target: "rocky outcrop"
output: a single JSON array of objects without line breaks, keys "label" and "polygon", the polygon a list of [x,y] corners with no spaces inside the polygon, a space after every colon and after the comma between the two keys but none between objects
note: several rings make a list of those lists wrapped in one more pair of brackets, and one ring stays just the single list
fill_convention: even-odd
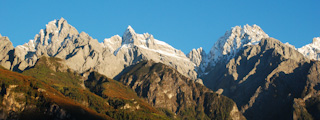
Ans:
[{"label": "rocky outcrop", "polygon": [[264,39],[257,45],[252,45],[244,47],[236,56],[226,63],[221,62],[214,67],[210,73],[203,78],[205,85],[214,90],[223,89],[223,94],[233,99],[246,117],[248,119],[292,119],[292,107],[294,98],[301,98],[308,94],[307,91],[316,91],[317,86],[320,79],[316,76],[320,75],[315,67],[319,63],[310,61],[309,59],[305,57],[293,48],[284,44],[279,41],[272,38]]},{"label": "rocky outcrop", "polygon": [[194,63],[196,67],[196,71],[199,73],[201,73],[205,71],[205,69],[204,69],[207,65],[208,60],[207,55],[201,46],[200,48],[196,49],[192,49],[187,55],[188,58]]},{"label": "rocky outcrop", "polygon": [[[18,115],[13,113],[17,113],[23,111],[26,107],[26,103],[21,101],[18,101],[18,99],[24,99],[24,97],[25,97],[23,93],[18,93],[12,90],[13,89],[17,87],[17,85],[9,85],[7,89],[5,86],[2,86],[2,91],[1,93],[3,94],[2,103],[1,102],[2,107],[0,109],[1,113],[0,117],[1,119],[8,118],[14,118],[18,117]],[[10,114],[11,111],[11,116]]]},{"label": "rocky outcrop", "polygon": [[307,77],[306,85],[300,98],[298,98],[294,99],[293,110],[294,108],[293,115],[293,119],[297,120],[302,119],[320,119],[320,107],[319,109],[320,103],[320,84],[319,86],[320,78],[320,62],[312,62],[312,64],[308,72]]},{"label": "rocky outcrop", "polygon": [[[311,87],[311,88],[313,92],[309,93],[303,97],[301,98],[295,98],[293,102],[293,119],[295,120],[312,119],[316,119],[316,120],[320,119],[320,107],[319,109],[320,103],[320,94],[319,87]],[[312,85],[314,85],[313,83]]]},{"label": "rocky outcrop", "polygon": [[178,71],[171,67],[165,65],[161,63],[156,63],[153,61],[144,61],[135,65],[128,70],[126,72],[119,80],[136,91],[139,96],[146,98],[148,102],[157,108],[164,108],[170,111],[175,113],[184,119],[245,119],[238,110],[237,107],[233,101],[225,96],[219,95],[210,90],[201,84],[199,84],[189,78],[182,75]]},{"label": "rocky outcrop", "polygon": [[308,119],[312,120],[313,118],[311,114],[307,112],[309,111],[306,108],[306,104],[304,100],[300,98],[296,99],[294,99],[293,108],[294,109],[293,114],[293,120],[304,120]]}]

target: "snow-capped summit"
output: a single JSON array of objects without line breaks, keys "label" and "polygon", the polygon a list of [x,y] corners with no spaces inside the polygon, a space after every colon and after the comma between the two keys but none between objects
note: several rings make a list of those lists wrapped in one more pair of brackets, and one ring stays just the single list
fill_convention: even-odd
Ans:
[{"label": "snow-capped summit", "polygon": [[255,25],[250,26],[247,24],[242,27],[240,26],[236,26],[234,27],[230,30],[226,32],[224,36],[220,37],[216,43],[212,47],[208,56],[209,61],[212,66],[214,66],[216,62],[223,58],[228,60],[232,58],[237,54],[238,50],[242,48],[247,45],[253,45],[257,44],[264,38],[269,38],[269,37],[259,26]]},{"label": "snow-capped summit", "polygon": [[317,37],[313,38],[313,39],[312,43],[311,43],[300,48],[298,48],[298,51],[310,59],[316,60],[320,60],[320,37]]}]

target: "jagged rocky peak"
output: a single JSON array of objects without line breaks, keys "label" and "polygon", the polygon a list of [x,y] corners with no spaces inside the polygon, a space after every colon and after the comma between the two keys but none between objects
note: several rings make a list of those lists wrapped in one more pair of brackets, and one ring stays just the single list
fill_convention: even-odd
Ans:
[{"label": "jagged rocky peak", "polygon": [[[5,36],[1,36],[1,33],[0,36],[0,43],[1,41],[0,48],[1,51],[0,54],[6,55],[4,54],[7,54],[8,51],[13,49],[14,48],[12,43],[9,39],[9,38]],[[2,55],[0,55],[0,61],[2,56]]]},{"label": "jagged rocky peak", "polygon": [[124,40],[123,43],[125,44],[133,42],[136,38],[136,34],[137,35],[132,27],[129,25],[123,35],[122,38]]},{"label": "jagged rocky peak", "polygon": [[43,47],[50,47],[52,52],[49,52],[49,54],[51,53],[52,54],[56,53],[58,49],[61,45],[61,43],[65,42],[65,40],[70,39],[75,36],[79,34],[77,30],[72,26],[68,24],[66,20],[64,18],[60,18],[62,19],[52,21],[47,24],[45,29],[41,29],[39,33],[34,38],[34,40],[31,40],[23,45],[16,46],[18,47],[16,48],[22,51],[34,51],[37,49],[43,49]]},{"label": "jagged rocky peak", "polygon": [[156,39],[150,34],[149,33],[139,34],[134,31],[131,26],[129,26],[124,33],[123,37],[122,35],[121,45],[118,43],[120,43],[120,39],[119,38],[115,39],[106,39],[104,43],[105,47],[110,46],[110,51],[114,53],[113,54],[119,58],[124,60],[127,67],[128,66],[133,65],[139,61],[144,60],[153,60],[157,62],[160,62],[175,68],[184,75],[189,76],[192,78],[196,78],[196,73],[194,70],[194,63],[191,62],[181,50],[176,49],[170,45],[162,41]]},{"label": "jagged rocky peak", "polygon": [[[166,55],[173,56],[175,56],[172,54],[179,54],[178,57],[185,56],[181,51],[174,48],[168,44],[162,41],[155,39],[152,34],[147,33],[139,34],[135,32],[133,28],[129,25],[122,37],[122,39],[117,35],[109,39],[105,39],[105,43],[103,43],[108,45],[112,44],[116,44],[117,48],[119,45],[119,42],[121,42],[121,44],[120,48],[118,48],[118,51],[125,48],[125,49],[130,48],[138,47],[141,49],[150,50],[154,52],[163,53]],[[172,53],[170,54],[166,54],[166,52]],[[115,54],[116,55],[117,51]]]},{"label": "jagged rocky peak", "polygon": [[66,39],[67,39],[74,36],[79,34],[77,30],[72,26],[68,24],[66,20],[64,18],[60,18],[62,19],[52,21],[47,24],[45,30],[40,30],[40,32],[39,34],[35,36],[35,41],[38,42],[42,43],[45,45],[47,45],[51,43],[60,43]]},{"label": "jagged rocky peak", "polygon": [[320,37],[315,37],[312,42],[314,44],[320,45]]},{"label": "jagged rocky peak", "polygon": [[221,57],[225,56],[226,59],[230,59],[235,56],[235,55],[238,51],[240,49],[247,45],[255,45],[259,43],[263,38],[269,38],[269,37],[259,26],[255,25],[250,26],[247,24],[242,27],[240,26],[236,26],[232,28],[232,29],[226,32],[224,36],[220,37],[216,43],[213,46],[210,51],[209,56],[209,60],[217,62],[218,59],[221,59]]},{"label": "jagged rocky peak", "polygon": [[[12,45],[11,41],[9,39],[7,36],[3,36],[0,34],[0,40],[1,40],[1,42],[2,43],[1,46],[5,45],[5,43],[8,43]],[[3,44],[4,43],[4,44]]]},{"label": "jagged rocky peak", "polygon": [[[37,60],[41,56],[47,56],[58,57],[64,59],[70,58],[76,54],[74,53],[80,53],[77,55],[85,58],[87,54],[91,50],[101,51],[102,47],[98,41],[92,38],[87,34],[83,32],[79,33],[73,26],[69,25],[65,19],[62,18],[58,20],[54,20],[48,23],[45,28],[40,30],[39,34],[35,35],[34,39],[29,41],[29,42],[22,45],[17,46],[14,52],[16,61],[13,65],[17,64],[19,66],[19,70],[23,70],[27,67],[33,66]],[[89,47],[83,47],[86,48],[92,48],[92,49],[78,52],[82,48],[76,49],[77,46],[91,46]],[[80,61],[79,57],[78,62]]]},{"label": "jagged rocky peak", "polygon": [[124,44],[128,44],[133,43],[135,45],[140,45],[149,46],[146,44],[150,44],[154,43],[154,39],[153,35],[152,35],[148,33],[139,34],[135,32],[135,30],[129,25],[125,31],[122,37],[122,45]]},{"label": "jagged rocky peak", "polygon": [[199,67],[203,59],[205,59],[206,55],[206,54],[202,47],[201,47],[197,49],[192,49],[187,55],[188,58],[198,67]]},{"label": "jagged rocky peak", "polygon": [[8,37],[4,36],[3,35],[2,37],[0,33],[0,42],[1,42],[0,47],[0,65],[8,69],[10,69],[11,64],[10,59],[10,53],[11,55],[10,51],[13,51],[14,48],[11,41],[10,41]]},{"label": "jagged rocky peak", "polygon": [[298,48],[298,51],[301,53],[305,56],[311,59],[316,60],[320,60],[320,37],[317,37],[313,38],[313,39],[312,43],[311,43],[300,48]]}]

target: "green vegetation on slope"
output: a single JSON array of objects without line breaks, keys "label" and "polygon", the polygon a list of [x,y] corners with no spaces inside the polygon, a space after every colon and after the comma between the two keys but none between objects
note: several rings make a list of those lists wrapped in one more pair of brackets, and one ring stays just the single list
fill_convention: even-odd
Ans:
[{"label": "green vegetation on slope", "polygon": [[[43,82],[29,76],[25,76],[21,74],[6,70],[0,68],[0,82],[1,90],[0,95],[1,99],[0,102],[2,103],[0,109],[2,114],[4,118],[0,118],[1,119],[112,119],[105,115],[96,112],[81,105],[66,97],[56,90]],[[58,108],[54,110],[52,108]]]},{"label": "green vegetation on slope", "polygon": [[[51,58],[44,57],[40,58],[34,67],[35,68],[32,68],[23,72],[23,74],[32,76],[38,79],[54,88],[64,95],[100,113],[101,112],[105,112],[107,108],[109,108],[106,101],[102,98],[81,87],[81,85],[80,76],[73,72],[69,69],[68,68],[64,69],[61,68],[64,68],[63,64],[59,64],[62,60],[55,58],[49,57]],[[57,70],[60,69],[62,70]]]},{"label": "green vegetation on slope", "polygon": [[23,74],[32,76],[42,81],[57,90],[65,96],[68,97],[77,102],[92,109],[97,112],[108,115],[116,119],[166,119],[165,115],[158,111],[142,100],[135,94],[135,92],[118,82],[101,75],[95,72],[92,72],[87,80],[81,76],[69,69],[64,65],[62,60],[55,58],[41,57],[43,58],[39,59],[35,66],[23,72]]}]

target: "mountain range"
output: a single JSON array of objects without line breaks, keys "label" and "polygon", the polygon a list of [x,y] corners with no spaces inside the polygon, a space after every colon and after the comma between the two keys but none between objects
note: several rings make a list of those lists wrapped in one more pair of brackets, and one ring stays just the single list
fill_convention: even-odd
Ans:
[{"label": "mountain range", "polygon": [[[14,47],[8,37],[0,36],[0,64],[5,72],[19,76],[27,75],[49,87],[41,88],[34,88],[33,91],[42,91],[38,89],[51,89],[55,92],[61,94],[63,99],[71,99],[84,109],[92,111],[92,115],[104,119],[152,119],[290,119],[320,119],[319,115],[320,111],[319,88],[320,78],[318,69],[320,49],[320,37],[314,38],[311,43],[300,48],[296,48],[292,45],[280,41],[270,37],[257,25],[236,26],[232,28],[219,38],[207,54],[202,48],[193,49],[187,54],[162,41],[156,39],[149,33],[137,34],[131,26],[127,28],[122,36],[117,35],[104,39],[101,43],[84,32],[79,32],[65,20],[61,19],[49,22],[34,38],[25,44]],[[60,106],[64,114],[60,113],[48,112],[42,116],[60,119],[78,119],[73,111],[54,101],[46,106],[37,104],[35,108],[46,111],[50,110],[50,104]],[[16,102],[12,97],[13,102],[22,107],[18,110],[4,104],[2,108],[2,118],[21,118],[23,111],[34,104]],[[9,83],[3,75],[2,82],[4,91],[10,91],[16,83]],[[2,96],[6,97],[11,92],[2,92]],[[88,95],[92,95],[97,102],[93,102]],[[11,73],[7,70],[15,71],[20,73]],[[141,111],[133,113],[134,108]],[[84,91],[77,95],[75,91]],[[102,102],[107,105],[95,105]],[[147,114],[148,118],[140,117]],[[13,110],[14,115],[8,114]],[[35,92],[40,95],[44,92]],[[49,99],[45,95],[43,99]],[[27,85],[28,89],[33,87]],[[30,101],[38,101],[34,99]],[[85,116],[91,115],[81,114]]]}]

